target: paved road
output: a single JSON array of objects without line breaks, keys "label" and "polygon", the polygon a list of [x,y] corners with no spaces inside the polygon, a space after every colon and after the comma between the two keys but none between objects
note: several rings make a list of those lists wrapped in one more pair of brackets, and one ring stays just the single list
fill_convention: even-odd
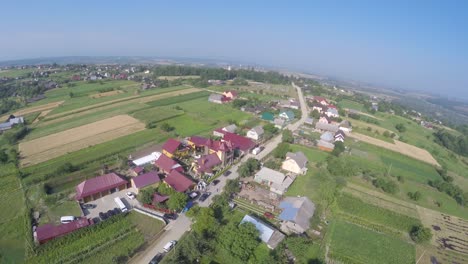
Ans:
[{"label": "paved road", "polygon": [[[149,263],[149,262],[158,252],[163,252],[163,248],[166,243],[172,240],[179,240],[185,232],[190,230],[191,223],[190,219],[185,216],[185,214],[180,214],[177,220],[171,222],[165,227],[165,231],[159,239],[154,244],[150,246],[143,252],[142,252],[131,259],[130,263],[143,264]],[[212,198],[222,191],[228,179],[235,179],[239,176],[237,170],[240,164],[241,164],[249,158],[252,157],[259,159],[266,157],[269,153],[275,149],[281,141],[281,134],[272,139],[264,145],[264,150],[257,155],[249,154],[244,157],[239,163],[230,168],[231,173],[228,177],[223,176],[219,177],[220,182],[215,186],[209,186],[207,191],[213,193],[203,202],[199,203],[200,206],[205,207],[209,206],[212,202]],[[288,125],[287,129],[294,130],[300,127],[308,116],[307,104],[306,103],[301,89],[293,83],[291,84],[297,89],[299,100],[301,107],[302,115],[301,119],[294,123]]]}]

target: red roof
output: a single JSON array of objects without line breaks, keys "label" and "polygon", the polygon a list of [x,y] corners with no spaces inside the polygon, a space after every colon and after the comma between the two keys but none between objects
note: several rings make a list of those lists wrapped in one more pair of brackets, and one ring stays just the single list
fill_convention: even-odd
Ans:
[{"label": "red roof", "polygon": [[228,90],[230,91],[226,91],[223,93],[226,97],[230,92],[232,96],[233,97],[237,97],[238,95],[237,91],[233,90]]},{"label": "red roof", "polygon": [[314,100],[315,100],[319,102],[323,101],[327,102],[327,99],[323,97],[319,96],[314,96]]},{"label": "red roof", "polygon": [[194,183],[193,181],[185,176],[181,173],[175,170],[173,170],[164,180],[165,182],[178,192],[184,192],[190,188]]},{"label": "red roof", "polygon": [[195,146],[199,147],[204,146],[207,140],[206,138],[198,136],[193,136],[188,139],[188,140],[194,144]]},{"label": "red roof", "polygon": [[171,138],[169,139],[168,139],[162,147],[162,149],[167,151],[169,153],[173,154],[179,147],[181,143],[177,140]]},{"label": "red roof", "polygon": [[136,167],[132,170],[137,174],[138,174],[144,171],[144,168],[139,166]]},{"label": "red roof", "polygon": [[183,170],[183,169],[180,164],[179,164],[174,160],[170,158],[165,155],[161,155],[155,163],[156,166],[162,170],[169,173],[170,172],[175,169],[176,170]]},{"label": "red roof", "polygon": [[150,171],[152,172],[145,173],[141,175],[134,177],[133,180],[135,186],[134,187],[138,188],[142,188],[149,185],[154,184],[160,181],[160,179],[157,172],[155,171]]},{"label": "red roof", "polygon": [[153,196],[153,200],[152,198],[153,204],[156,203],[161,203],[169,199],[169,196],[161,195],[157,193],[154,193]]},{"label": "red roof", "polygon": [[196,161],[198,165],[197,171],[198,173],[202,173],[206,172],[210,173],[212,172],[212,168],[222,163],[222,161],[221,161],[216,153],[211,153],[213,154],[205,155],[203,156],[196,160]]},{"label": "red roof", "polygon": [[228,142],[236,149],[240,149],[240,150],[245,152],[255,147],[256,144],[250,139],[246,137],[238,135],[238,134],[227,132],[224,133],[223,141]]},{"label": "red roof", "polygon": [[47,224],[37,227],[36,231],[37,239],[41,244],[51,239],[65,235],[79,229],[93,224],[93,222],[84,217],[74,221],[66,224],[62,224],[57,226],[51,224]]},{"label": "red roof", "polygon": [[123,179],[114,173],[110,173],[104,175],[89,179],[82,182],[76,186],[76,200],[79,200],[85,197],[107,190],[120,186],[127,183],[127,181]]},{"label": "red roof", "polygon": [[[215,140],[208,139],[205,144],[206,146],[212,150],[216,151],[220,151],[227,152],[232,150],[233,148],[231,142],[227,142]],[[225,132],[224,130],[223,132]]]}]

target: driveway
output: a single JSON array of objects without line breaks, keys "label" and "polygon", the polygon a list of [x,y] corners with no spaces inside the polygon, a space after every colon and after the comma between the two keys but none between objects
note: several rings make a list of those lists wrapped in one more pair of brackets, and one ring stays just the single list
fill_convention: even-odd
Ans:
[{"label": "driveway", "polygon": [[118,207],[114,200],[115,197],[120,197],[123,202],[129,210],[135,206],[139,205],[139,203],[136,199],[130,200],[126,195],[127,192],[131,192],[135,193],[134,187],[119,191],[103,197],[91,202],[86,204],[93,204],[97,206],[92,209],[83,209],[83,212],[87,218],[92,218],[99,217],[99,212],[107,212],[107,211]]},{"label": "driveway", "polygon": [[[172,240],[179,240],[185,232],[190,230],[191,223],[190,219],[185,216],[185,214],[180,214],[176,220],[172,221],[164,228],[165,232],[163,234],[154,244],[149,246],[145,251],[138,254],[130,260],[130,263],[134,263],[138,264],[143,263],[147,263],[158,253],[163,252],[163,248],[166,243]],[[239,163],[231,167],[231,174],[226,177],[221,175],[218,179],[220,182],[215,186],[209,185],[207,191],[213,193],[203,202],[198,201],[199,206],[208,207],[212,202],[213,197],[222,191],[228,179],[235,179],[239,177],[237,170],[241,164],[251,157],[262,159],[267,155],[281,143],[281,135],[278,135],[267,143],[264,150],[257,155],[249,154],[243,157]],[[308,115],[307,105],[303,96],[301,88],[292,83],[292,84],[297,90],[302,113],[301,119],[295,123],[289,125],[287,129],[294,130],[304,123]]]}]

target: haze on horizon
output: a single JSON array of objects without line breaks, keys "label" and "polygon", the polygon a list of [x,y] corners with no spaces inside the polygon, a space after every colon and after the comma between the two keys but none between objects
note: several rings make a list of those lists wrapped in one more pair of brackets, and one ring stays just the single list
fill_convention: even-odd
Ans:
[{"label": "haze on horizon", "polygon": [[64,1],[32,1],[20,3],[16,1],[3,1],[1,8],[0,60],[63,56],[141,56],[186,57],[244,61],[362,81],[410,90],[421,90],[453,98],[468,98],[468,2],[458,1],[393,1],[386,3],[377,3],[373,1],[358,1],[351,3],[344,1],[299,1],[278,3],[271,1],[238,1],[225,3],[220,1],[199,1],[162,3],[151,1],[118,2],[114,1],[82,1],[75,3]]}]

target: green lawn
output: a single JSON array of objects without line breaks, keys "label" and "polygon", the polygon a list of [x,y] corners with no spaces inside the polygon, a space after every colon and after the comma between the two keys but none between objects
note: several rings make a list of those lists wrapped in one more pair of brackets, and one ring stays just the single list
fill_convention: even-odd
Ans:
[{"label": "green lawn", "polygon": [[293,152],[302,151],[308,159],[309,163],[313,163],[324,162],[329,155],[329,153],[320,150],[316,148],[308,147],[299,145],[291,144],[290,147]]},{"label": "green lawn", "polygon": [[286,196],[306,196],[315,202],[319,201],[321,199],[320,194],[320,188],[321,184],[326,181],[328,177],[326,172],[321,169],[311,168],[309,166],[309,170],[306,175],[299,175],[293,183],[287,190]]},{"label": "green lawn", "polygon": [[13,78],[22,76],[32,72],[36,70],[35,68],[30,68],[26,69],[19,69],[5,70],[1,70],[0,73],[0,77],[6,77]]},{"label": "green lawn", "polygon": [[80,216],[82,212],[78,203],[75,201],[65,200],[67,201],[61,201],[59,202],[54,206],[48,208],[48,214],[43,216],[47,218],[48,219],[40,219],[44,222],[51,222],[57,224],[61,223],[60,222],[60,217],[65,215]]},{"label": "green lawn", "polygon": [[366,112],[365,111],[364,105],[355,101],[350,100],[346,99],[344,99],[337,103],[340,108],[345,108],[357,110],[362,112]]},{"label": "green lawn", "polygon": [[378,233],[340,220],[332,221],[330,228],[331,236],[329,255],[333,258],[345,263],[382,264],[392,264],[396,263],[403,264],[415,263],[415,246],[397,238],[383,234]]}]

